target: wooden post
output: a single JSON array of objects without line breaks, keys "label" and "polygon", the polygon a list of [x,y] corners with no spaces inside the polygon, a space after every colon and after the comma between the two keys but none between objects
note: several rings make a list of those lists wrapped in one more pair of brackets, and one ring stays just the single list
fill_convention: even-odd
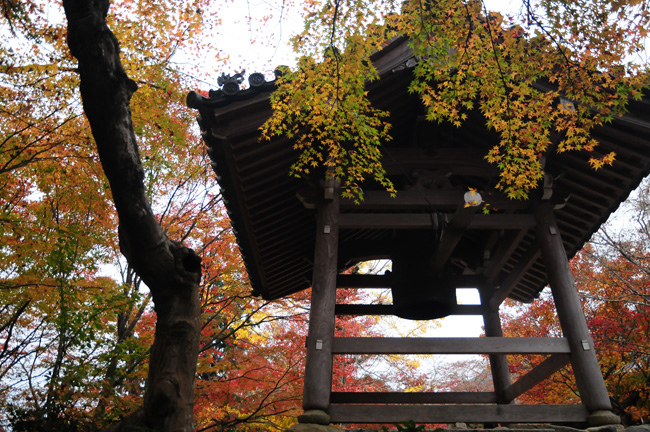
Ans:
[{"label": "wooden post", "polygon": [[334,181],[328,181],[325,190],[325,199],[318,204],[317,228],[315,240],[315,250],[309,328],[307,342],[307,353],[304,383],[303,406],[304,411],[313,410],[325,411],[329,407],[331,390],[333,361],[332,352],[332,344],[334,336],[338,247],[339,191],[334,185]]},{"label": "wooden post", "polygon": [[608,411],[612,409],[610,400],[594,350],[594,344],[589,332],[566,254],[552,207],[548,201],[535,202],[535,215],[537,223],[537,235],[554,301],[562,330],[570,345],[571,360],[578,388],[583,402],[591,413],[601,410]]},{"label": "wooden post", "polygon": [[[496,397],[498,404],[507,404],[512,402],[512,400],[507,400],[505,390],[511,385],[509,367],[506,355],[500,354],[490,354],[489,358]],[[484,325],[486,336],[491,337],[503,337],[503,333],[499,314],[498,307],[495,309],[489,307],[489,301],[491,297],[483,288],[479,290],[481,298],[481,304],[486,308],[483,314]]]}]

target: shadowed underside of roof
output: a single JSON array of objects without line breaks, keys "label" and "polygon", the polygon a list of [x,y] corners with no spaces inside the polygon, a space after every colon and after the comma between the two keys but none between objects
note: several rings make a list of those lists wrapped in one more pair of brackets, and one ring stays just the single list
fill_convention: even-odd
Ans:
[{"label": "shadowed underside of roof", "polygon": [[[383,164],[398,190],[398,199],[391,199],[386,192],[370,183],[365,190],[365,199],[361,206],[342,200],[339,248],[340,269],[364,259],[387,257],[398,225],[409,224],[415,229],[430,229],[434,238],[439,227],[448,223],[462,206],[464,193],[471,187],[479,190],[492,209],[489,215],[476,214],[448,255],[448,265],[467,284],[479,279],[502,291],[507,297],[524,302],[531,302],[546,285],[547,277],[536,242],[531,202],[509,200],[496,190],[498,171],[483,159],[499,138],[486,128],[484,118],[475,111],[460,128],[445,124],[434,124],[424,120],[425,110],[418,97],[407,92],[415,62],[405,40],[397,40],[372,58],[382,78],[368,86],[369,96],[374,105],[391,113],[392,141],[383,146]],[[298,157],[289,140],[283,137],[261,142],[259,128],[271,114],[269,95],[276,85],[268,82],[229,96],[219,91],[206,98],[193,93],[188,96],[188,105],[200,111],[199,121],[250,278],[254,292],[268,299],[282,297],[310,287],[313,267],[315,212],[308,203],[318,187],[317,180],[289,177],[290,166]],[[587,153],[571,152],[548,155],[546,160],[547,184],[536,193],[553,192],[558,223],[567,254],[572,257],[650,171],[650,99],[646,93],[642,101],[631,101],[628,114],[594,130],[593,135],[599,142],[595,156],[616,152],[616,162],[595,172],[589,165]]]}]

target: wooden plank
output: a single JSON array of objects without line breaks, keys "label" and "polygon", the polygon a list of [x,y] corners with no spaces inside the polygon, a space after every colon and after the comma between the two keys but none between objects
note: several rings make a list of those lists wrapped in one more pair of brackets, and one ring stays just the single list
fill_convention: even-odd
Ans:
[{"label": "wooden plank", "polygon": [[522,394],[535,386],[569,363],[570,359],[570,356],[566,354],[554,354],[546,359],[514,383],[508,386],[504,391],[504,396],[507,401],[512,401]]},{"label": "wooden plank", "polygon": [[[385,304],[337,304],[335,311],[336,315],[374,315],[378,316],[383,315],[393,315],[393,305]],[[483,307],[479,305],[458,305],[451,309],[452,311],[450,315],[483,315]]]},{"label": "wooden plank", "polygon": [[[372,213],[348,213],[340,215],[340,225],[341,229],[428,229],[433,226],[432,215],[419,213],[398,213],[392,214],[386,213],[382,214]],[[493,214],[491,215],[475,215],[467,227],[467,229],[525,229],[533,227],[535,223],[533,216],[526,214]]]},{"label": "wooden plank", "polygon": [[590,413],[585,406],[581,405],[375,405],[331,404],[327,411],[330,416],[332,423],[397,423],[413,419],[420,423],[452,423],[456,422],[489,423],[548,423],[585,422]]},{"label": "wooden plank", "polygon": [[494,337],[472,338],[403,338],[364,337],[360,338],[334,338],[333,349],[333,354],[542,354],[569,353],[569,346],[566,338],[502,338]]},{"label": "wooden plank", "polygon": [[494,392],[423,392],[419,393],[409,392],[332,392],[331,397],[331,403],[374,404],[437,404],[442,403],[459,404],[496,403],[496,396]]}]

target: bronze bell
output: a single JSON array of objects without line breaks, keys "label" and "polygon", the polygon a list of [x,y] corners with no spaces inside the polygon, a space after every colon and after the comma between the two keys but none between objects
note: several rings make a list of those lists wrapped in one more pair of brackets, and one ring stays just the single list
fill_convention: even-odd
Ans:
[{"label": "bronze bell", "polygon": [[393,299],[394,313],[398,317],[415,320],[426,320],[439,318],[449,315],[456,305],[456,288],[452,278],[435,274],[431,271],[431,262],[433,255],[433,246],[431,240],[420,232],[416,233],[402,232],[395,242],[391,256],[392,262],[391,287]]}]

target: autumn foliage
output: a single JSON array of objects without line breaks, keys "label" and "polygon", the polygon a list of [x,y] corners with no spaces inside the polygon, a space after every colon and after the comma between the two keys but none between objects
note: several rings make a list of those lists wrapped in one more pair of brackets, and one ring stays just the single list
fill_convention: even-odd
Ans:
[{"label": "autumn foliage", "polygon": [[[19,431],[87,431],[108,426],[140,408],[147,383],[148,361],[157,318],[148,287],[121,254],[113,200],[79,96],[79,69],[67,46],[66,29],[60,2],[0,1],[0,336],[0,426]],[[599,0],[577,11],[570,1],[528,3],[525,23],[484,11],[480,2],[406,2],[305,1],[307,30],[294,43],[303,57],[297,70],[285,74],[272,101],[277,108],[264,133],[293,137],[301,156],[292,167],[295,175],[329,167],[345,182],[347,195],[361,197],[360,187],[368,177],[392,190],[381,164],[380,145],[390,139],[390,124],[366,99],[364,85],[377,76],[367,57],[395,35],[408,35],[419,61],[412,87],[428,109],[429,120],[461,123],[470,110],[479,109],[503,139],[486,157],[502,170],[502,186],[512,197],[524,197],[540,177],[540,155],[549,150],[590,150],[594,167],[611,162],[613,155],[599,155],[588,135],[589,129],[621,113],[628,98],[638,97],[644,70],[625,59],[641,46],[648,24],[648,9],[644,2],[613,2],[607,16],[598,13]],[[300,406],[308,292],[272,304],[252,297],[241,259],[192,114],[184,105],[185,94],[202,86],[207,71],[188,64],[187,59],[209,55],[222,62],[219,50],[208,43],[221,18],[211,1],[201,0],[113,1],[106,21],[119,42],[124,71],[139,87],[129,102],[147,198],[164,233],[179,243],[193,248],[202,259],[201,324],[194,410],[196,430],[279,430],[294,422]],[[604,373],[617,410],[634,422],[648,419],[648,244],[621,243],[618,256],[587,252],[574,262]],[[387,374],[369,357],[339,357],[335,363],[335,390],[386,390]],[[547,298],[534,311],[521,313],[509,330],[556,333]],[[392,358],[402,389],[418,389],[426,384],[412,362]],[[347,336],[375,334],[375,319],[338,319],[336,331]],[[574,398],[572,383],[555,376],[561,385],[531,394],[537,398]],[[340,291],[341,301],[359,301],[363,293]],[[530,365],[512,363],[517,373]],[[562,14],[549,14],[559,3]]]},{"label": "autumn foliage", "polygon": [[589,155],[589,163],[596,169],[613,161],[615,154],[599,154],[590,130],[624,112],[628,98],[639,98],[647,77],[646,65],[631,60],[643,49],[650,13],[646,2],[583,2],[578,5],[571,1],[523,1],[520,19],[488,11],[483,2],[450,0],[432,2],[412,1],[346,0],[324,1],[314,0],[306,3],[306,23],[304,31],[294,38],[294,48],[302,57],[296,70],[280,78],[280,88],[272,97],[274,114],[264,127],[264,136],[282,135],[295,139],[295,147],[302,154],[291,170],[296,177],[320,167],[331,168],[342,182],[344,196],[362,199],[361,185],[366,180],[374,180],[393,193],[393,186],[382,168],[380,146],[391,139],[385,113],[373,111],[367,99],[365,84],[378,78],[377,71],[367,58],[397,37],[408,37],[415,61],[410,91],[418,94],[426,109],[426,120],[450,122],[459,128],[472,110],[480,111],[488,127],[499,134],[501,140],[485,156],[486,161],[500,169],[500,181],[497,186],[513,198],[526,198],[543,177],[543,155],[550,151],[585,150]]}]

